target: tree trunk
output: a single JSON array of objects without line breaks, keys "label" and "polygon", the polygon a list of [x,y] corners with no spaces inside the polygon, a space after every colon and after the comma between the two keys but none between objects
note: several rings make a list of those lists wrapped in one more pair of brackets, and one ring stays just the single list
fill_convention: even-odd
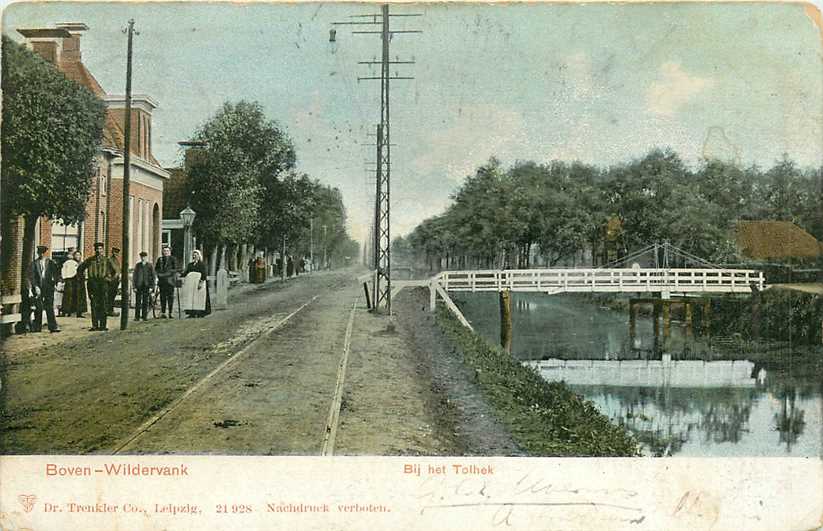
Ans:
[{"label": "tree trunk", "polygon": [[34,247],[36,224],[39,216],[29,215],[25,217],[25,226],[23,244],[23,249],[21,261],[21,292],[27,285],[27,281],[31,264],[34,258]]},{"label": "tree trunk", "polygon": [[221,246],[220,253],[220,260],[218,264],[217,269],[223,268],[224,269],[228,270],[227,262],[226,261],[227,250],[227,246],[228,245],[224,244]]},{"label": "tree trunk", "polygon": [[[219,251],[220,247],[219,244],[214,244],[212,248],[211,256],[209,257],[209,261],[208,276],[215,277],[217,268],[217,264],[219,257]],[[209,288],[213,294],[214,293],[215,285],[214,279],[209,281]]]}]

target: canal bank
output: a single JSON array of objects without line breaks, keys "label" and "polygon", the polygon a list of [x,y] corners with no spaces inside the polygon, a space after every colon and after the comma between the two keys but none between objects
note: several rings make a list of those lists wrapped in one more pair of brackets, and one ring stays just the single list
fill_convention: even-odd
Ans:
[{"label": "canal bank", "polygon": [[437,357],[445,358],[447,364],[463,366],[459,373],[467,375],[471,382],[461,384],[473,393],[478,393],[498,423],[505,427],[513,440],[527,455],[542,456],[635,456],[638,452],[636,441],[624,428],[610,422],[607,417],[598,412],[594,404],[571,391],[564,383],[548,383],[534,370],[526,367],[508,353],[468,330],[447,310],[442,308],[433,315],[428,312],[428,291],[423,289],[415,289],[403,294],[409,307],[397,315],[402,321],[419,320],[412,325],[432,343]]}]

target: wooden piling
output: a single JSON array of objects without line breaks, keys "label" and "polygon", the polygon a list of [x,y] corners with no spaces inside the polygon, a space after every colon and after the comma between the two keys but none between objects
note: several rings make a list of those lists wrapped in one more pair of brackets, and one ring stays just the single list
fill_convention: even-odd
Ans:
[{"label": "wooden piling", "polygon": [[761,293],[753,285],[752,290],[752,307],[751,330],[751,335],[752,339],[759,339],[761,328]]},{"label": "wooden piling", "polygon": [[690,340],[694,337],[693,320],[693,305],[689,302],[685,302],[685,315],[686,335],[686,339]]},{"label": "wooden piling", "polygon": [[630,345],[630,349],[634,349],[636,338],[636,324],[637,318],[638,304],[634,300],[630,300],[629,305],[629,325]]},{"label": "wooden piling", "polygon": [[510,290],[504,290],[499,292],[500,322],[501,320],[500,333],[501,346],[508,352],[512,352],[512,299]]},{"label": "wooden piling", "polygon": [[654,353],[656,354],[660,352],[660,317],[661,301],[656,300],[652,303],[653,305],[653,317],[652,315],[654,337],[653,348]]},{"label": "wooden piling", "polygon": [[663,338],[661,350],[666,350],[669,342],[670,337],[671,319],[671,305],[670,301],[666,301],[662,301]]},{"label": "wooden piling", "polygon": [[701,320],[701,332],[703,336],[707,338],[710,336],[711,328],[711,299],[707,298],[703,300],[703,304]]}]

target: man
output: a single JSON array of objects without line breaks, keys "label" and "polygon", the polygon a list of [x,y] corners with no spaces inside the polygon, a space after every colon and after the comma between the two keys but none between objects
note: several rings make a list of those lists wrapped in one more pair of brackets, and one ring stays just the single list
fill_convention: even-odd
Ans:
[{"label": "man", "polygon": [[114,304],[116,296],[120,283],[120,273],[121,269],[119,257],[120,248],[112,247],[111,251],[111,255],[108,260],[114,272],[114,276],[109,281],[107,289],[106,310],[108,316],[114,316]]},{"label": "man", "polygon": [[178,271],[178,265],[175,258],[171,254],[171,250],[169,246],[164,246],[162,250],[162,256],[156,261],[155,270],[158,281],[161,303],[161,313],[160,318],[166,318],[166,308],[168,308],[168,318],[173,318],[173,312],[174,290],[176,286],[176,279]]},{"label": "man", "polygon": [[134,267],[132,282],[136,292],[135,309],[135,321],[139,321],[142,315],[142,321],[147,321],[147,313],[150,293],[154,288],[156,279],[154,269],[152,265],[148,260],[146,251],[139,252],[140,260]]},{"label": "man", "polygon": [[57,323],[54,311],[54,298],[55,288],[60,279],[60,274],[57,264],[46,255],[47,247],[42,245],[37,247],[37,257],[31,265],[30,276],[31,287],[34,295],[35,309],[34,324],[32,330],[39,333],[42,328],[42,312],[46,312],[48,328],[51,333],[60,332]]},{"label": "man", "polygon": [[96,242],[94,246],[94,255],[86,259],[78,268],[78,275],[85,274],[87,283],[87,290],[91,303],[92,331],[107,330],[107,315],[108,291],[110,284],[116,273],[110,259],[106,258],[102,253],[104,243]]}]

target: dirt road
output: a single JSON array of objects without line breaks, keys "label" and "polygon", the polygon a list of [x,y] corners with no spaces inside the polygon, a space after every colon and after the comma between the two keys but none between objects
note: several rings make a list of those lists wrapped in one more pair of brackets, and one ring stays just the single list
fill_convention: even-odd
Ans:
[{"label": "dirt road", "polygon": [[[128,330],[93,333],[49,346],[7,353],[3,388],[4,398],[0,450],[4,453],[194,453],[270,455],[319,454],[329,436],[329,421],[338,388],[339,422],[335,416],[334,446],[328,454],[413,455],[460,454],[466,447],[457,425],[463,422],[433,373],[431,345],[419,347],[413,337],[414,322],[372,315],[357,301],[361,291],[353,270],[300,277],[286,283],[266,284],[231,298],[229,310],[217,312],[204,319],[134,323]],[[345,348],[348,322],[352,322],[345,373],[339,371]]]}]

